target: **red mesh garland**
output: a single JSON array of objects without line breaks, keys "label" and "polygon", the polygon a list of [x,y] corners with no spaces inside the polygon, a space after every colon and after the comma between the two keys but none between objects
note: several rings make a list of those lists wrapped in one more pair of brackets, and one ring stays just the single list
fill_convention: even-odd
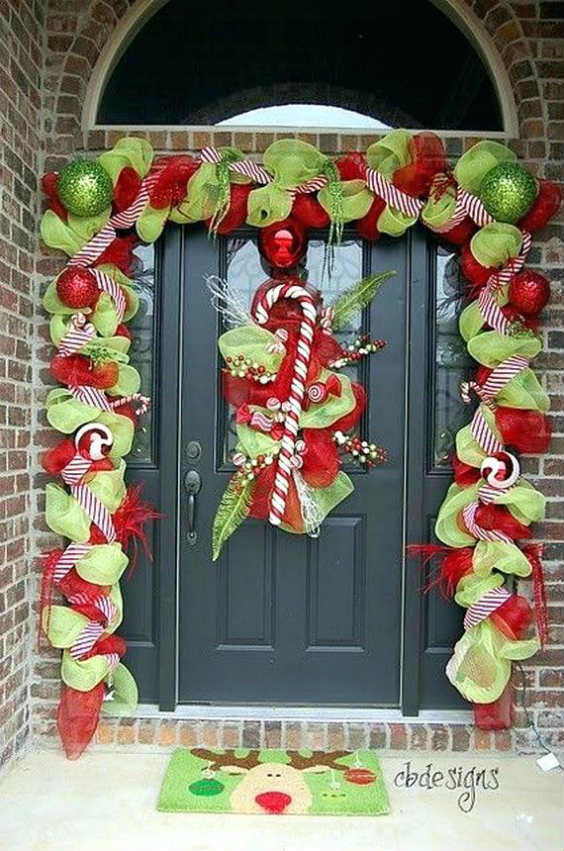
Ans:
[{"label": "red mesh garland", "polygon": [[[41,554],[42,569],[40,587],[39,614],[38,624],[37,645],[39,650],[41,646],[41,638],[43,634],[48,632],[53,593],[55,585],[54,580],[54,571],[57,563],[63,553],[63,549],[55,549]],[[47,622],[43,625],[43,612],[47,607],[48,613]]]},{"label": "red mesh garland", "polygon": [[[137,235],[133,233],[123,237],[116,237],[97,259],[93,265],[98,266],[105,264],[114,264],[127,276],[131,275],[134,271],[137,263],[137,259],[133,253],[134,249],[139,243]],[[124,295],[127,300],[127,290],[122,288]]]},{"label": "red mesh garland", "polygon": [[[230,186],[230,200],[229,209],[217,228],[217,234],[224,235],[230,233],[231,231],[244,225],[247,217],[247,207],[248,197],[250,193],[255,187],[251,184],[238,184],[232,183]],[[211,223],[211,219],[207,219],[206,223],[209,228]]]},{"label": "red mesh garland", "polygon": [[43,175],[41,182],[42,188],[49,200],[49,207],[62,221],[66,223],[68,219],[68,213],[66,209],[59,200],[57,185],[59,176],[58,172],[50,172]]},{"label": "red mesh garland", "polygon": [[447,162],[443,144],[439,137],[430,132],[422,132],[415,135],[410,141],[409,145],[412,162],[405,166],[396,170],[393,175],[393,185],[410,195],[417,197],[428,193],[435,174],[447,171]]},{"label": "red mesh garland", "polygon": [[494,730],[509,729],[513,723],[513,688],[511,683],[508,683],[501,695],[497,700],[490,703],[482,704],[473,704],[474,716],[474,724],[480,729],[489,731]]},{"label": "red mesh garland", "polygon": [[119,368],[117,362],[109,361],[95,365],[89,358],[79,354],[72,354],[68,356],[56,355],[52,358],[50,365],[50,371],[57,381],[68,386],[77,386],[84,385],[94,387],[101,390],[113,387],[119,379]]},{"label": "red mesh garland", "polygon": [[367,164],[365,156],[362,152],[351,152],[339,158],[335,161],[335,165],[339,173],[340,180],[345,181],[358,179],[363,180],[365,179]]},{"label": "red mesh garland", "polygon": [[480,504],[477,509],[475,515],[475,522],[485,530],[493,530],[503,532],[513,539],[525,539],[531,537],[532,532],[528,526],[519,522],[505,507],[492,504]]},{"label": "red mesh garland", "polygon": [[127,488],[126,497],[112,517],[116,531],[116,538],[126,552],[131,549],[130,558],[130,566],[128,576],[133,575],[138,555],[138,545],[140,541],[147,558],[152,561],[152,553],[144,527],[150,521],[162,517],[161,513],[154,510],[152,506],[141,501],[142,483]]},{"label": "red mesh garland", "polygon": [[531,565],[532,571],[533,592],[535,616],[541,646],[543,649],[548,639],[548,617],[546,593],[544,578],[544,573],[541,559],[543,551],[543,544],[529,544],[523,548],[523,552]]},{"label": "red mesh garland", "polygon": [[543,453],[548,450],[551,439],[551,429],[548,417],[537,411],[511,408],[503,406],[498,406],[495,411],[495,419],[497,427],[502,435],[503,443],[522,453]]},{"label": "red mesh garland", "polygon": [[519,227],[523,230],[533,233],[543,228],[548,222],[558,211],[562,202],[562,190],[559,185],[549,180],[539,179],[539,190],[537,196],[533,205],[527,214],[519,223]]},{"label": "red mesh garland", "polygon": [[292,217],[300,222],[305,229],[319,229],[327,227],[330,222],[330,218],[328,214],[319,203],[315,195],[298,193],[294,200],[291,213]]},{"label": "red mesh garland", "polygon": [[460,223],[449,230],[438,235],[440,239],[450,244],[460,246],[469,242],[474,234],[477,230],[477,227],[470,217],[466,216]]},{"label": "red mesh garland", "polygon": [[166,207],[178,205],[184,198],[187,192],[187,184],[190,178],[199,168],[200,161],[190,155],[174,155],[156,160],[153,164],[152,172],[159,171],[159,176],[150,189],[150,205],[156,209],[162,209]]},{"label": "red mesh garland", "polygon": [[480,470],[467,464],[462,461],[455,455],[453,455],[451,460],[454,477],[456,484],[465,487],[475,484],[481,477]]},{"label": "red mesh garland", "polygon": [[472,571],[473,548],[464,548],[456,549],[444,545],[426,544],[414,544],[408,546],[408,552],[414,556],[419,554],[422,558],[422,565],[425,569],[434,557],[439,557],[440,561],[434,575],[430,577],[422,589],[425,594],[438,584],[443,598],[450,598],[454,595],[457,585],[461,578]]},{"label": "red mesh garland", "polygon": [[462,245],[460,252],[460,266],[462,274],[472,286],[471,291],[481,287],[485,285],[490,277],[496,270],[494,267],[486,267],[478,262],[472,253],[469,243]]},{"label": "red mesh garland", "polygon": [[376,195],[367,214],[362,218],[357,221],[355,226],[358,233],[362,238],[371,241],[376,241],[381,236],[377,226],[379,218],[386,206],[386,202],[381,198]]},{"label": "red mesh garland", "polygon": [[121,170],[116,184],[114,188],[113,199],[114,212],[118,213],[130,207],[135,200],[139,192],[141,185],[141,179],[134,168],[126,166]]},{"label": "red mesh garland", "polygon": [[57,712],[57,727],[62,742],[66,757],[72,760],[77,759],[83,752],[91,740],[96,730],[106,690],[103,682],[101,682],[90,691],[82,692],[65,685],[62,686],[61,695]]}]

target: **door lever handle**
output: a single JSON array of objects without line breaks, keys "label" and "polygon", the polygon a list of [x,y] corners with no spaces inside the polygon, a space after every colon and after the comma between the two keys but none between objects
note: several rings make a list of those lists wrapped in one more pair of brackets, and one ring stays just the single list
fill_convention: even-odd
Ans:
[{"label": "door lever handle", "polygon": [[185,474],[184,481],[185,489],[188,495],[187,516],[188,525],[187,538],[188,543],[193,546],[197,542],[196,519],[196,497],[200,490],[202,484],[200,474],[195,470],[190,470]]}]

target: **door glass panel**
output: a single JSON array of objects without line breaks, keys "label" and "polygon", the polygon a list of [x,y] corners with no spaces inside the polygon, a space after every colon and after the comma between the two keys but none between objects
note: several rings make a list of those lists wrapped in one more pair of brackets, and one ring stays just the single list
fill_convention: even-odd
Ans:
[{"label": "door glass panel", "polygon": [[133,338],[129,352],[130,362],[139,372],[141,377],[141,393],[151,396],[152,403],[147,413],[142,416],[139,425],[135,430],[135,434],[130,461],[139,465],[152,464],[155,460],[154,455],[153,412],[156,408],[157,401],[155,397],[156,388],[154,379],[156,366],[154,362],[155,353],[157,349],[158,307],[155,295],[155,250],[153,245],[140,245],[135,248],[136,266],[133,276],[134,287],[139,299],[139,310],[128,325]]},{"label": "door glass panel", "polygon": [[[309,239],[307,253],[298,271],[298,276],[323,292],[325,304],[330,304],[344,291],[361,279],[364,273],[364,253],[362,239],[345,235],[341,244],[333,247],[333,262],[330,276],[327,267],[327,252],[326,241],[321,237]],[[227,237],[222,246],[223,261],[220,265],[231,290],[245,308],[250,309],[255,290],[269,277],[269,267],[262,261],[254,235]],[[221,395],[220,408],[220,421],[223,425],[223,468],[232,466],[230,460],[236,446],[235,413],[224,401]],[[346,327],[335,336],[344,346],[352,344],[359,329],[368,334],[368,316],[365,310],[366,317],[360,312],[352,317]],[[364,382],[365,360],[340,371],[354,381]],[[220,333],[228,329],[225,325],[220,329]]]},{"label": "door glass panel", "polygon": [[461,277],[457,255],[442,247],[437,247],[435,252],[434,297],[435,318],[434,351],[434,380],[432,384],[433,392],[431,396],[432,444],[431,468],[449,468],[456,432],[469,421],[470,411],[460,398],[460,382],[468,378],[472,363],[463,341],[458,332],[458,317],[463,306],[464,282]]}]

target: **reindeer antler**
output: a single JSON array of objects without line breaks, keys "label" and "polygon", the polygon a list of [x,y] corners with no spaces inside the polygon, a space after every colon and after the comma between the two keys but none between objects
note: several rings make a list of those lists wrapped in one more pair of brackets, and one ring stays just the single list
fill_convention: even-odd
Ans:
[{"label": "reindeer antler", "polygon": [[246,756],[242,757],[235,756],[235,750],[226,750],[221,753],[217,753],[209,749],[203,748],[195,748],[190,752],[194,755],[209,762],[211,770],[217,770],[224,766],[236,766],[242,768],[250,769],[260,764],[258,757],[260,752],[257,750],[250,750]]},{"label": "reindeer antler", "polygon": [[310,756],[302,756],[297,750],[288,750],[287,753],[290,758],[289,765],[300,770],[318,765],[326,766],[335,770],[343,771],[346,770],[346,766],[337,763],[336,760],[351,753],[347,750],[333,751],[329,752],[323,751],[313,751]]}]

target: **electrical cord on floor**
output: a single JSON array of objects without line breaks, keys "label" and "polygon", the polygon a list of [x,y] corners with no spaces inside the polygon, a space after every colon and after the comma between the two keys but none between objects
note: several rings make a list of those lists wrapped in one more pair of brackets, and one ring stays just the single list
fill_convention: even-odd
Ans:
[{"label": "electrical cord on floor", "polygon": [[[517,661],[516,666],[520,673],[521,682],[520,683],[521,705],[525,715],[527,727],[533,730],[536,739],[540,748],[547,753],[554,753],[544,742],[534,722],[531,717],[527,704],[527,688],[525,671],[521,662]],[[564,767],[559,763],[558,768],[564,771]]]}]

